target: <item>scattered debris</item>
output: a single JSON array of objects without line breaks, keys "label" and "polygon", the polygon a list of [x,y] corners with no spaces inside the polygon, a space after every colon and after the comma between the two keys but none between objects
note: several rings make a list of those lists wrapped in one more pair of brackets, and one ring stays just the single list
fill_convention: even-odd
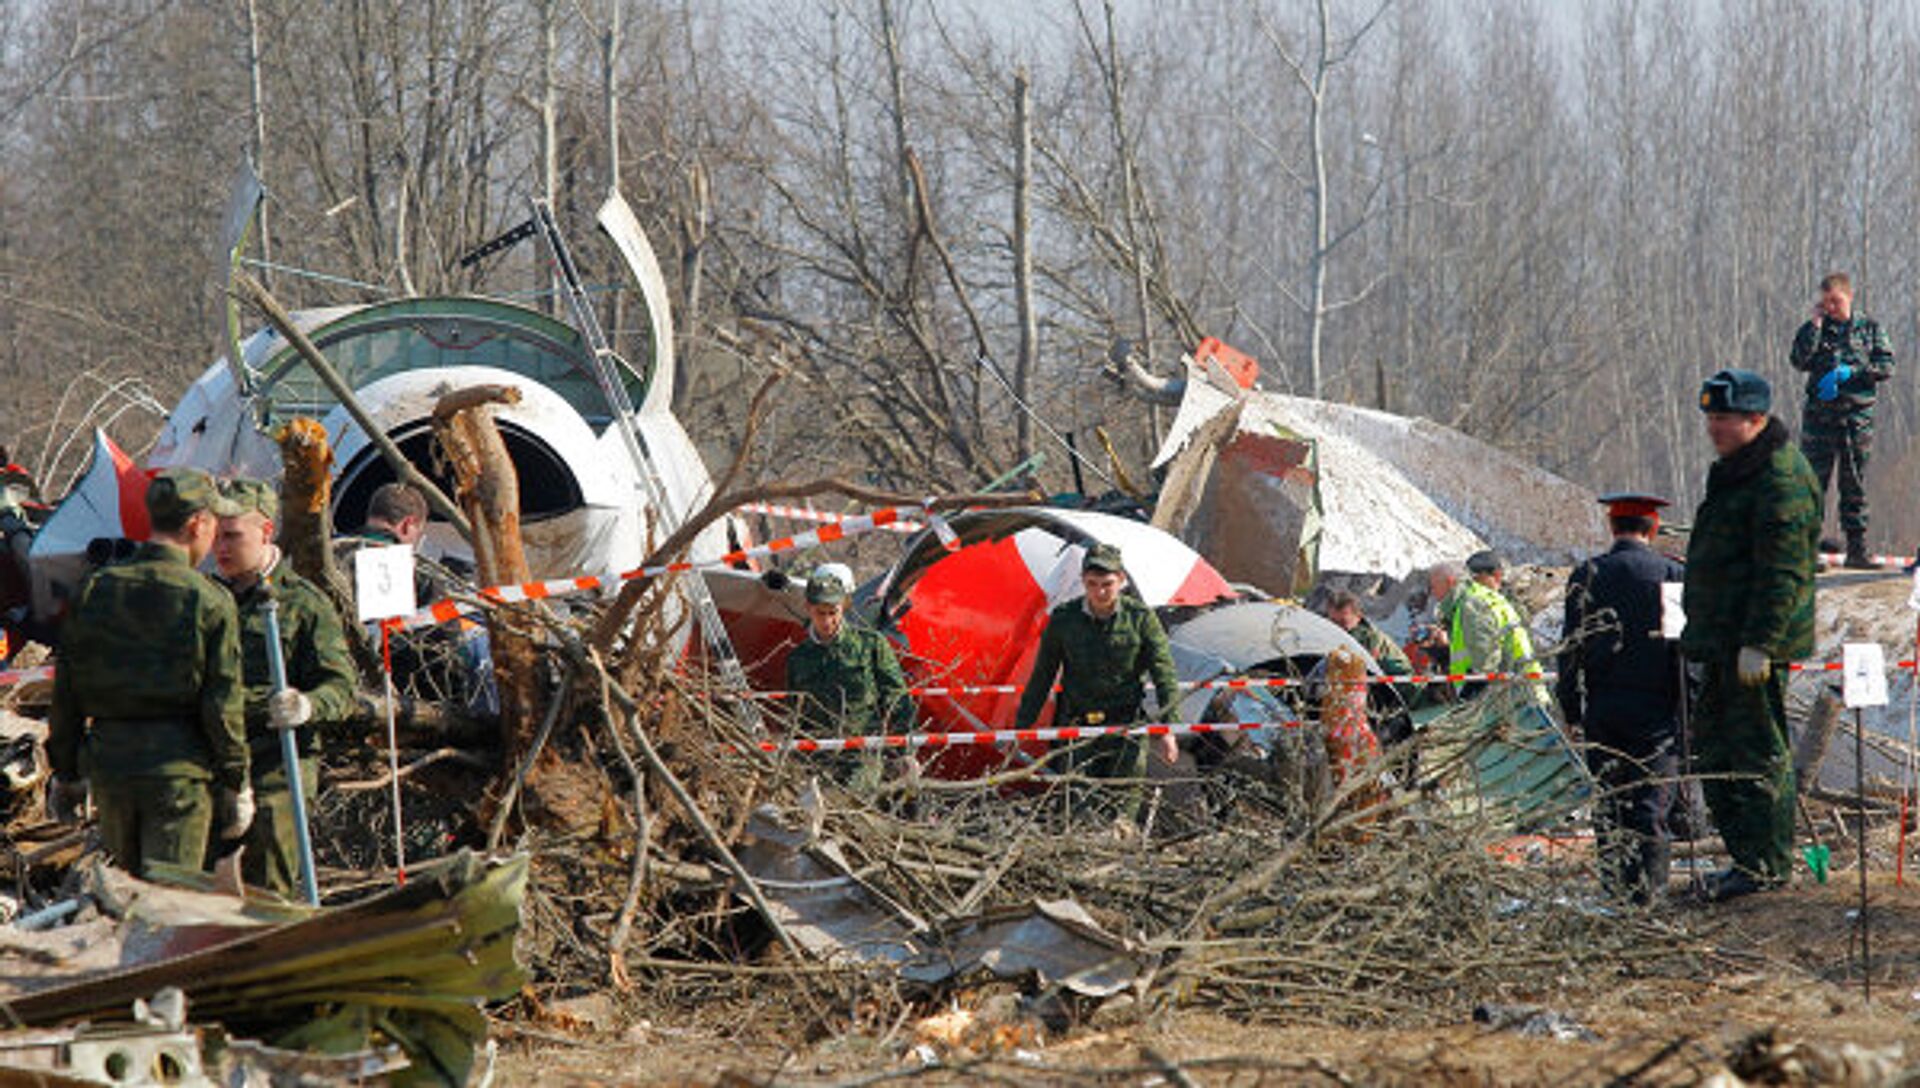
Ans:
[{"label": "scattered debris", "polygon": [[1553,1039],[1557,1041],[1598,1042],[1599,1036],[1570,1015],[1539,1006],[1490,1004],[1477,1005],[1472,1012],[1472,1020],[1493,1030],[1513,1032],[1525,1037]]}]

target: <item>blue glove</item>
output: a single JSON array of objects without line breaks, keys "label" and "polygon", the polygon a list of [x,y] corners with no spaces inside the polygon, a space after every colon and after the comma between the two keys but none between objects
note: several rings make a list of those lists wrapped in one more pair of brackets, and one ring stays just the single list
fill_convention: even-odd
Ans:
[{"label": "blue glove", "polygon": [[1817,398],[1822,401],[1831,401],[1836,399],[1839,393],[1839,388],[1853,373],[1853,367],[1843,364],[1834,367],[1821,377],[1817,385]]}]

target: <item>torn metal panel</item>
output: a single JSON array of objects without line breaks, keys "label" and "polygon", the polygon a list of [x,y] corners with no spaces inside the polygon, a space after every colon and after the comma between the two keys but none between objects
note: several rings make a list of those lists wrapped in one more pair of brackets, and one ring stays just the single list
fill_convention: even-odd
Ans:
[{"label": "torn metal panel", "polygon": [[1422,762],[1442,779],[1456,807],[1524,827],[1540,827],[1567,816],[1590,799],[1596,788],[1583,759],[1551,712],[1520,685],[1492,688],[1477,698],[1453,708],[1427,724]]},{"label": "torn metal panel", "polygon": [[[1522,562],[1570,562],[1604,538],[1599,511],[1588,491],[1499,449],[1432,422],[1344,405],[1236,388],[1206,369],[1190,365],[1184,399],[1154,464],[1168,466],[1174,507],[1156,523],[1174,527],[1190,542],[1268,534],[1266,552],[1201,551],[1215,557],[1225,575],[1282,592],[1321,572],[1380,573],[1402,578],[1411,571],[1494,545]],[[1305,442],[1314,448],[1311,462],[1294,450]]]},{"label": "torn metal panel", "polygon": [[932,985],[984,970],[1001,978],[1035,976],[1042,986],[1059,985],[1089,996],[1108,996],[1150,975],[1146,956],[1104,930],[1077,904],[1069,901],[1038,902],[1030,908],[997,911],[934,928],[872,888],[850,868],[835,842],[818,839],[816,826],[789,830],[765,807],[749,817],[747,842],[736,854],[790,935],[810,954],[828,963],[857,964],[896,969],[902,979]]},{"label": "torn metal panel", "polygon": [[1174,533],[1207,557],[1231,580],[1277,594],[1304,593],[1318,567],[1323,521],[1318,448],[1314,442],[1283,430],[1242,429],[1242,405],[1236,402],[1201,427],[1183,451],[1173,459],[1155,507],[1153,524]]},{"label": "torn metal panel", "polygon": [[1002,979],[1033,977],[1042,989],[1058,986],[1085,996],[1106,997],[1143,983],[1152,973],[1148,957],[1125,941],[1104,931],[1079,904],[1070,900],[1038,901],[1030,907],[1001,910],[950,926],[928,941],[921,956],[901,969],[902,978],[929,984],[984,971]]},{"label": "torn metal panel", "polygon": [[[277,923],[261,920],[259,905],[214,907],[215,896],[145,885],[125,877],[135,897],[120,909],[148,912],[155,927],[170,921],[169,936],[151,941],[132,941],[133,922],[123,918],[119,925],[121,964],[108,970],[0,979],[11,1022],[27,1027],[125,1021],[135,1000],[173,986],[184,993],[200,1019],[221,1024],[229,1033],[283,1047],[332,1051],[364,1050],[381,1036],[404,1047],[413,1066],[394,1083],[461,1085],[487,1032],[483,1004],[515,995],[527,980],[513,949],[527,876],[524,856],[492,867],[465,853],[413,872],[407,885],[360,902]],[[195,950],[175,954],[182,943]]]},{"label": "torn metal panel", "polygon": [[735,853],[791,936],[807,952],[829,963],[900,964],[918,953],[915,936],[925,932],[925,923],[859,880],[833,845],[815,842],[811,832],[793,832],[781,827],[765,809],[751,814],[746,830],[749,841]]}]

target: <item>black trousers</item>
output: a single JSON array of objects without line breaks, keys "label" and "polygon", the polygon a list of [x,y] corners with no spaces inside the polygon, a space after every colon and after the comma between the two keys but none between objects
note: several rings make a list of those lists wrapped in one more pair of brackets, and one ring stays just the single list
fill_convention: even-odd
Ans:
[{"label": "black trousers", "polygon": [[1679,770],[1677,722],[1670,719],[1650,721],[1586,721],[1586,759],[1597,786],[1594,811],[1598,868],[1603,888],[1611,895],[1644,904],[1665,893],[1670,863],[1670,833],[1667,820],[1678,785],[1676,780]]}]

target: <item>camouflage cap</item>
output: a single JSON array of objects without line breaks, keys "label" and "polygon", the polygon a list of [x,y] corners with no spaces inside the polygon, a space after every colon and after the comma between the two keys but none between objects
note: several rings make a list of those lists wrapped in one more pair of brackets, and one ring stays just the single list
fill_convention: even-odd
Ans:
[{"label": "camouflage cap", "polygon": [[241,509],[221,493],[219,487],[209,475],[200,470],[188,468],[171,468],[158,473],[150,480],[145,497],[145,503],[150,517],[156,525],[179,525],[195,512],[206,509],[218,516],[233,516]]},{"label": "camouflage cap", "polygon": [[1710,413],[1718,412],[1764,414],[1771,410],[1771,386],[1763,376],[1749,370],[1729,368],[1719,371],[1702,384],[1699,399],[1700,410]]},{"label": "camouflage cap", "polygon": [[224,495],[238,508],[237,513],[258,512],[268,520],[277,522],[279,518],[279,498],[276,487],[267,481],[245,478],[239,478],[226,482],[223,486]]},{"label": "camouflage cap", "polygon": [[1116,545],[1102,542],[1094,544],[1087,551],[1082,564],[1082,573],[1097,571],[1113,573],[1124,573],[1125,571],[1120,550]]},{"label": "camouflage cap", "polygon": [[835,571],[817,570],[806,582],[805,595],[806,602],[811,605],[831,605],[844,603],[849,595],[849,588]]}]

